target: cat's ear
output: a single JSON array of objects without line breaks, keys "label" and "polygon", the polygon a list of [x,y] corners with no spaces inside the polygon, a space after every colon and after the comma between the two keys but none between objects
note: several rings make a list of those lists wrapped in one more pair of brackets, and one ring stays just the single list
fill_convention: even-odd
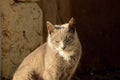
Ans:
[{"label": "cat's ear", "polygon": [[68,26],[71,32],[72,30],[74,32],[75,31],[76,23],[75,19],[73,17],[69,20],[68,24],[70,24]]},{"label": "cat's ear", "polygon": [[71,28],[75,27],[76,23],[75,19],[72,17],[69,21],[69,28]]},{"label": "cat's ear", "polygon": [[50,33],[54,32],[55,29],[53,24],[48,21],[46,23],[48,31],[48,33],[52,34]]}]

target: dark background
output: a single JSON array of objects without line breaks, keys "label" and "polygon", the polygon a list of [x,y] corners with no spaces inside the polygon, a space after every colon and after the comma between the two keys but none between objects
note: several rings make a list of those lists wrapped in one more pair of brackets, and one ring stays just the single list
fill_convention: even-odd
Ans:
[{"label": "dark background", "polygon": [[72,2],[72,15],[77,21],[77,29],[82,45],[83,49],[83,53],[79,68],[77,72],[78,73],[95,71],[108,70],[116,70],[120,69],[120,1],[118,0],[71,0]]}]

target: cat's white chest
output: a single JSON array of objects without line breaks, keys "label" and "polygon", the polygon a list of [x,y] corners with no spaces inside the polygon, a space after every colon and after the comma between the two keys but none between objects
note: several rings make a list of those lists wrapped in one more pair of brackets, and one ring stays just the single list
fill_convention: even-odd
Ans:
[{"label": "cat's white chest", "polygon": [[60,57],[61,55],[64,59],[64,60],[68,61],[72,58],[70,58],[74,53],[74,51],[69,51],[71,52],[60,50],[62,51],[59,51]]}]

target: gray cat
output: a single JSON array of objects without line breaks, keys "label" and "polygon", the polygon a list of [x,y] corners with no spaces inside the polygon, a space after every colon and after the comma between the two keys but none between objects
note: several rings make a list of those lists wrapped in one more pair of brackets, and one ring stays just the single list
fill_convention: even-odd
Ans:
[{"label": "gray cat", "polygon": [[74,18],[71,18],[69,22],[65,24],[61,25],[53,25],[49,22],[47,22],[48,35],[48,39],[46,43],[45,43],[39,47],[25,58],[15,73],[13,77],[13,80],[71,80],[71,78],[73,75],[79,63],[79,62],[81,55],[82,50],[81,49],[81,45],[78,38],[77,33],[75,29],[76,25],[75,20]]}]

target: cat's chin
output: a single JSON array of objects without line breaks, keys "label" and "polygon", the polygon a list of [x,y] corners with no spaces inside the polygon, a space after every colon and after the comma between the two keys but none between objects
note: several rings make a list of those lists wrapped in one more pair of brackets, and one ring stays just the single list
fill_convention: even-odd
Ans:
[{"label": "cat's chin", "polygon": [[58,50],[58,52],[60,55],[61,56],[65,59],[63,60],[69,61],[70,59],[70,55],[71,57],[74,53],[74,50],[65,50],[61,49],[63,50]]}]

